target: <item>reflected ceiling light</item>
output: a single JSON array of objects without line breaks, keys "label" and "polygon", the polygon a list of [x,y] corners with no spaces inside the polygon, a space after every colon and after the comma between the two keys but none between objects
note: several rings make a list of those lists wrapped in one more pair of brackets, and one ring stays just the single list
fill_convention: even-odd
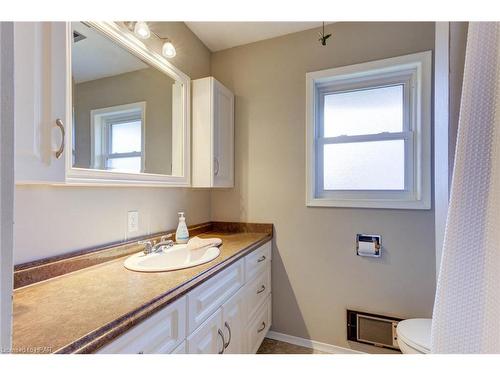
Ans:
[{"label": "reflected ceiling light", "polygon": [[163,56],[168,58],[172,58],[176,56],[176,50],[174,46],[170,40],[166,39],[162,47],[162,54]]},{"label": "reflected ceiling light", "polygon": [[139,38],[143,39],[147,39],[150,37],[151,33],[149,28],[146,22],[142,21],[137,21],[135,24],[134,28],[134,32]]}]

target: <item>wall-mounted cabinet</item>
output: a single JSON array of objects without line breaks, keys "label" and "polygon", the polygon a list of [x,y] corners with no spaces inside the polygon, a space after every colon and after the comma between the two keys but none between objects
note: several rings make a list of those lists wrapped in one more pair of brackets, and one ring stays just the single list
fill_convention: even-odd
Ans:
[{"label": "wall-mounted cabinet", "polygon": [[64,183],[66,174],[64,153],[66,145],[65,132],[66,126],[70,120],[70,107],[67,101],[68,74],[67,57],[67,31],[66,24],[61,22],[16,22],[14,26],[15,92],[15,153],[16,164],[15,175],[16,183]]},{"label": "wall-mounted cabinet", "polygon": [[213,77],[208,77],[192,81],[192,186],[207,188],[226,188],[234,186],[234,94]]}]

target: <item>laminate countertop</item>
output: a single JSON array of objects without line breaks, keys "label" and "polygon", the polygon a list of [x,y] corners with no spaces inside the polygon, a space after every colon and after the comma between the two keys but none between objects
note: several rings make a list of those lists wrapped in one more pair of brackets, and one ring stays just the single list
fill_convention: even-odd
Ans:
[{"label": "laminate countertop", "polygon": [[221,253],[215,260],[199,266],[170,272],[144,273],[127,270],[123,265],[125,257],[106,262],[16,289],[13,296],[13,353],[89,353],[93,352],[186,293],[215,274],[270,240],[272,237],[272,233],[237,233],[211,232],[203,233],[200,237],[218,237],[222,239]]}]

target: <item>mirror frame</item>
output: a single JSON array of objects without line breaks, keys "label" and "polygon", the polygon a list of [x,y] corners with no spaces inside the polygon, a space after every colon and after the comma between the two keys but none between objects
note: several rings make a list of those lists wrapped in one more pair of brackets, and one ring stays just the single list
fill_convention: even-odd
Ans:
[{"label": "mirror frame", "polygon": [[[160,54],[152,50],[131,32],[125,29],[115,22],[85,22],[145,62],[183,84],[183,169],[183,176],[177,176],[148,173],[134,173],[82,168],[74,167],[72,161],[73,119],[70,115],[71,122],[66,131],[66,168],[66,183],[74,185],[106,185],[137,186],[162,186],[189,187],[191,182],[190,164],[191,145],[190,136],[190,92],[191,78],[177,68]],[[67,41],[68,45],[67,62],[68,66],[67,93],[67,103],[69,103],[71,114],[73,104],[72,99],[71,54],[72,32],[71,22],[67,22]]]}]

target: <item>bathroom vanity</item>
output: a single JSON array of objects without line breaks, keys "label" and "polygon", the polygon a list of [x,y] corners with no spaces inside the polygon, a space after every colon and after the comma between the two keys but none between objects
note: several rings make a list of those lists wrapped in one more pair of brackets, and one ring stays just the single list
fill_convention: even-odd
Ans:
[{"label": "bathroom vanity", "polygon": [[141,250],[136,243],[118,244],[60,259],[55,259],[18,266],[15,273],[17,288],[14,292],[14,327],[13,348],[38,347],[49,353],[218,353],[256,353],[271,324],[271,252],[272,224],[206,223],[189,230],[202,237],[220,237],[223,241],[219,256],[209,263],[178,271],[143,273],[128,270],[122,265],[127,256]]}]

